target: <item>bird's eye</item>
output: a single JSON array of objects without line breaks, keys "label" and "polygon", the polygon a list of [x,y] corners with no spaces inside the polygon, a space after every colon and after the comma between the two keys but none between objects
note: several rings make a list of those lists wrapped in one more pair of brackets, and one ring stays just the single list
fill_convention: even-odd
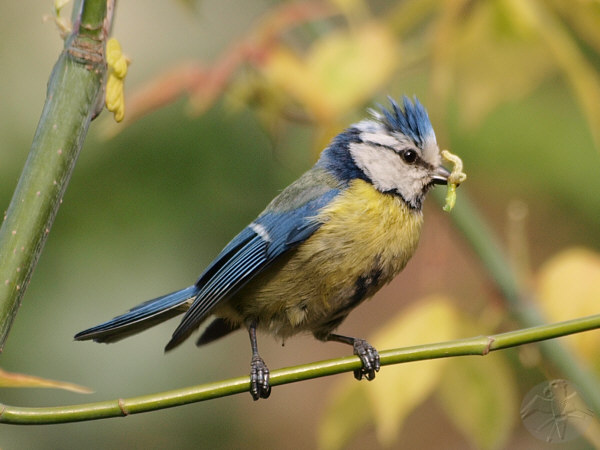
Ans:
[{"label": "bird's eye", "polygon": [[406,163],[411,164],[415,162],[418,156],[416,151],[409,149],[402,152],[401,155],[403,159]]}]

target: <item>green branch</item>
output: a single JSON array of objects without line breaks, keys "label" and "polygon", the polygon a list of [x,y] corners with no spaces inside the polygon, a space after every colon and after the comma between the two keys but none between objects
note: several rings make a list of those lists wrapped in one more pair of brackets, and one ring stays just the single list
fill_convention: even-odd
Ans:
[{"label": "green branch", "polygon": [[102,87],[106,69],[104,58],[104,35],[102,31],[107,7],[107,0],[89,0],[83,2],[79,27],[65,42],[65,47],[52,71],[48,85],[46,100],[27,160],[0,229],[0,353],[3,348],[29,281],[57,212],[91,121],[99,111],[103,97]]},{"label": "green branch", "polygon": [[[250,377],[241,377],[218,382],[143,396],[77,405],[57,407],[16,407],[0,404],[0,423],[40,425],[83,421],[123,416],[173,407],[246,392],[250,389]],[[435,344],[423,345],[380,352],[382,366],[431,359],[471,355],[487,355],[489,352],[590,330],[600,328],[600,314],[584,318],[489,336],[483,336]],[[347,372],[351,372],[361,367],[361,362],[357,356],[340,358],[277,370],[271,372],[271,385],[275,386]]]}]

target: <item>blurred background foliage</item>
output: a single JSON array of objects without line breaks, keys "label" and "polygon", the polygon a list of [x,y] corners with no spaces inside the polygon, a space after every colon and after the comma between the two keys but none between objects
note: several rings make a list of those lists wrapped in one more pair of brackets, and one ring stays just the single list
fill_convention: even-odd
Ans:
[{"label": "blurred background foliage", "polygon": [[[344,0],[295,2],[190,0],[177,2],[118,2],[114,33],[132,62],[126,84],[126,123],[116,126],[105,113],[94,123],[51,234],[0,361],[3,369],[91,386],[93,395],[38,389],[0,389],[1,402],[18,405],[58,405],[137,395],[241,375],[248,369],[249,345],[243,332],[198,351],[191,343],[166,356],[161,352],[175,321],[113,346],[72,342],[73,333],[109,318],[142,301],[188,284],[239,229],[248,223],[278,191],[309,167],[332,135],[365,115],[365,108],[403,94],[417,95],[429,110],[440,145],[462,156],[470,180],[460,190],[468,191],[506,245],[524,286],[537,292],[548,320],[561,320],[596,313],[600,289],[600,159],[600,2],[593,0],[422,0],[376,1]],[[353,383],[349,375],[278,387],[269,400],[253,404],[249,394],[122,419],[32,428],[1,426],[0,448],[315,448],[544,448],[520,424],[519,405],[527,391],[543,380],[561,376],[544,362],[533,345],[479,358],[430,361],[384,368],[374,383]],[[381,349],[517,329],[496,290],[439,206],[429,201],[421,246],[404,273],[346,320],[340,331],[372,339]],[[6,209],[26,156],[44,99],[45,84],[63,43],[54,27],[40,19],[52,9],[51,2],[0,2],[0,144],[0,200]],[[300,336],[284,344],[261,338],[261,353],[272,369],[347,354],[346,348]],[[595,372],[600,373],[597,331],[564,340]],[[587,438],[565,444],[565,448],[587,448],[599,439],[594,425]]]}]

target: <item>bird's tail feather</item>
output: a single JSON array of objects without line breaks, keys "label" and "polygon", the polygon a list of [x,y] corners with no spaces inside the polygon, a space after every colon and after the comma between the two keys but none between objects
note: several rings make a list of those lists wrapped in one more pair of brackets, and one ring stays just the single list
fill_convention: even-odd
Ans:
[{"label": "bird's tail feather", "polygon": [[96,342],[109,343],[115,342],[127,337],[145,330],[159,323],[184,312],[189,306],[189,301],[195,297],[198,292],[198,287],[194,285],[189,287],[145,302],[133,308],[127,312],[106,322],[78,333],[73,337],[77,340],[88,340],[92,339]]}]

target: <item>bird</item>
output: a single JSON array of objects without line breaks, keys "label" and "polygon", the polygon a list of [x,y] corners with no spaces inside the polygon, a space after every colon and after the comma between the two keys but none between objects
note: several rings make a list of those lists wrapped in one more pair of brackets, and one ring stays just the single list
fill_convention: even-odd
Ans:
[{"label": "bird", "polygon": [[447,185],[450,172],[444,167],[434,131],[426,110],[416,97],[403,96],[401,104],[389,96],[389,107],[378,105],[368,110],[369,115],[338,134],[322,152],[315,165],[277,195],[256,218],[226,245],[193,285],[145,302],[106,322],[77,333],[75,339],[111,343],[145,330],[180,314],[184,314],[164,350],[172,350],[193,334],[209,316],[215,317],[195,342],[200,347],[244,327],[248,331],[251,347],[250,392],[254,400],[270,397],[270,371],[258,351],[257,330],[283,340],[299,333],[311,333],[317,340],[338,342],[350,345],[363,366],[354,371],[355,378],[373,380],[380,367],[379,353],[366,340],[334,333],[351,311],[400,273],[416,250],[423,222],[422,206],[427,192],[435,185]]}]

